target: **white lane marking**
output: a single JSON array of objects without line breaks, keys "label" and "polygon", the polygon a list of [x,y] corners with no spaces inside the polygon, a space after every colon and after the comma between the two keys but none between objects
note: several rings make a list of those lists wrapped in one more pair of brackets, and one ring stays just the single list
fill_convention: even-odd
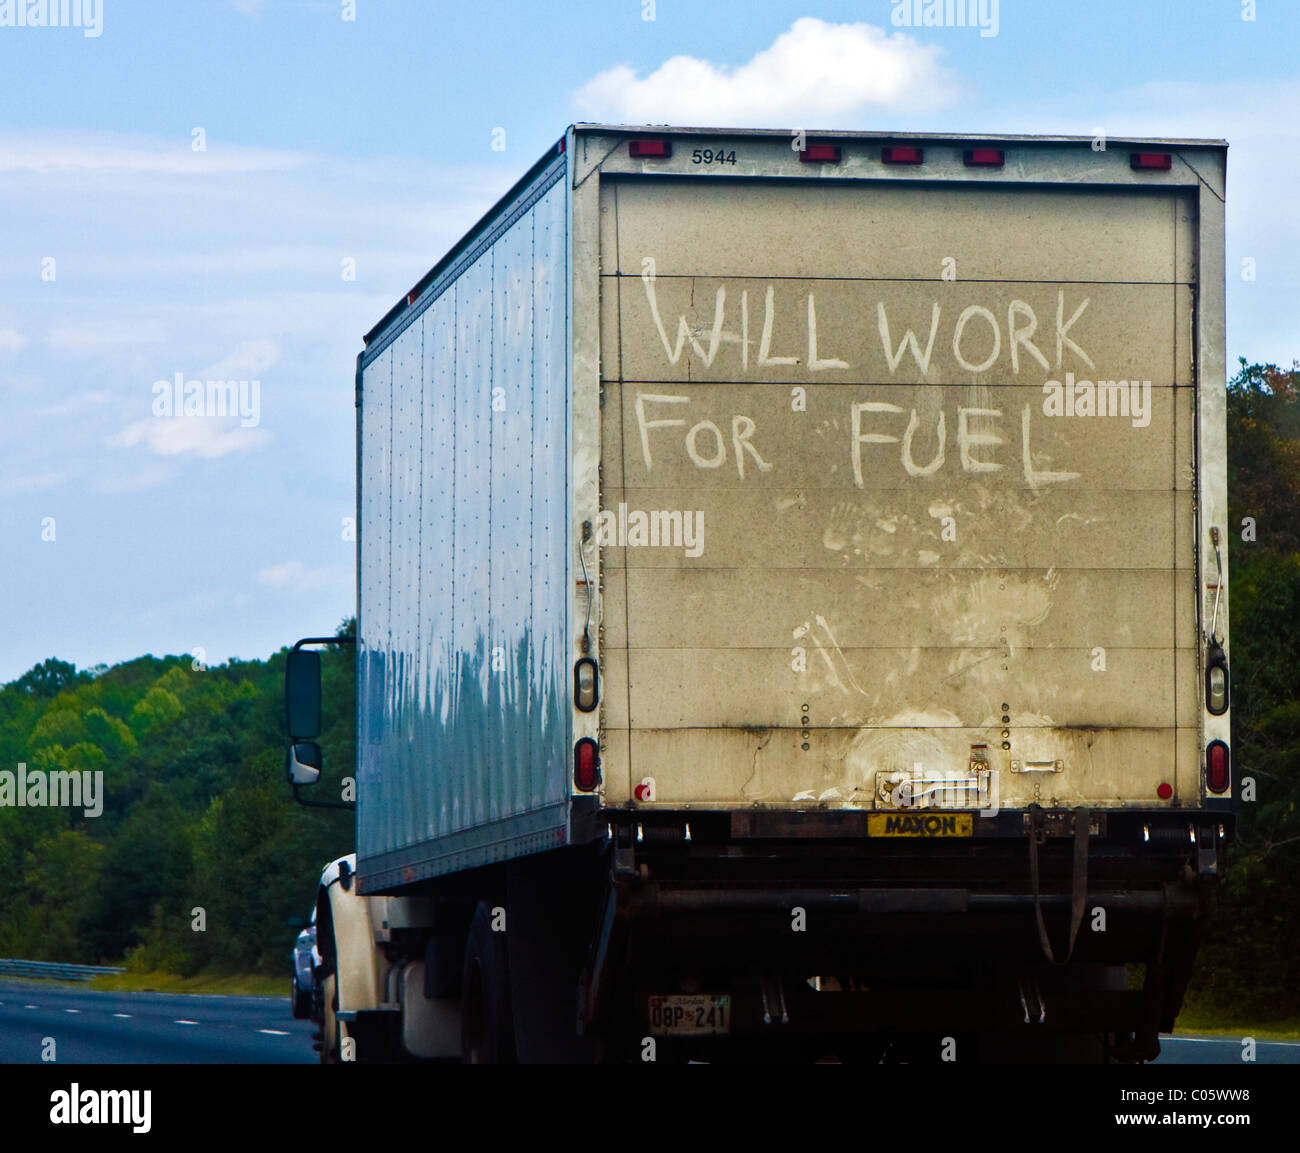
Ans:
[{"label": "white lane marking", "polygon": [[114,1013],[113,1016],[117,1018],[129,1018],[133,1016],[130,1014],[118,1013]]},{"label": "white lane marking", "polygon": [[263,1034],[283,1036],[289,1036],[290,1034],[286,1031],[270,1029],[259,1029],[258,1032]]},{"label": "white lane marking", "polygon": [[177,1019],[173,1023],[184,1025],[194,1026],[199,1024],[199,1022],[185,1019]]},{"label": "white lane marking", "polygon": [[[1174,1037],[1165,1039],[1172,1042],[1208,1043],[1237,1044],[1239,1039],[1235,1037],[1213,1038],[1189,1037]],[[1300,1042],[1277,1041],[1271,1040],[1261,1040],[1256,1043],[1262,1045],[1273,1045],[1294,1047],[1300,1046]]]},{"label": "white lane marking", "polygon": [[63,1011],[67,1013],[72,1013],[76,1014],[82,1011],[78,1009],[67,1008]]},{"label": "white lane marking", "polygon": [[28,1004],[23,1007],[30,1009],[36,1009],[40,1007],[38,1005],[32,1004]]}]

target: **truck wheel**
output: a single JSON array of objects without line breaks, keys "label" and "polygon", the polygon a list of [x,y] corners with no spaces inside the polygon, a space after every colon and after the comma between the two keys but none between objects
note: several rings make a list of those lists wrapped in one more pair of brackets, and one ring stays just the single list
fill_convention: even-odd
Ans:
[{"label": "truck wheel", "polygon": [[462,1063],[509,1064],[514,1062],[513,1024],[511,1010],[508,963],[505,933],[491,930],[492,912],[487,902],[479,902],[469,928],[462,977]]},{"label": "truck wheel", "polygon": [[320,1064],[338,1064],[338,1024],[336,1016],[337,1003],[335,974],[331,973],[321,980],[322,1013],[320,1051]]},{"label": "truck wheel", "polygon": [[[321,985],[322,1005],[322,1020],[320,1050],[320,1064],[335,1064],[344,1063],[341,1058],[345,1040],[351,1040],[344,1022],[338,1020],[337,979],[334,972],[323,978]],[[346,1063],[353,1063],[352,1058]]]},{"label": "truck wheel", "polygon": [[299,987],[297,977],[292,977],[291,982],[291,997],[292,1015],[294,1019],[305,1019],[309,1017],[311,1012],[311,993],[303,993]]}]

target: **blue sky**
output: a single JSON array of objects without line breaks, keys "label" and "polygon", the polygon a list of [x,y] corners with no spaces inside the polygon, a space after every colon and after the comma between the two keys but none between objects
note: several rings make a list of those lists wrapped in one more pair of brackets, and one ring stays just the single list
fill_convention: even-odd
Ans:
[{"label": "blue sky", "polygon": [[[0,583],[6,614],[0,680],[10,680],[49,655],[86,665],[201,648],[207,662],[264,655],[302,635],[329,630],[354,607],[352,549],[341,528],[353,505],[353,363],[362,335],[574,119],[815,128],[1227,137],[1229,356],[1289,364],[1300,355],[1300,220],[1293,207],[1300,176],[1300,83],[1294,61],[1300,5],[1288,0],[1200,0],[999,0],[996,36],[969,27],[896,28],[893,0],[786,4],[655,0],[612,0],[557,3],[355,0],[355,20],[343,20],[343,0],[101,0],[101,30],[4,26],[11,0],[0,0]],[[183,377],[259,380],[257,425],[231,418],[157,419],[153,383]],[[1257,262],[1254,282],[1239,275],[1246,257]]]}]

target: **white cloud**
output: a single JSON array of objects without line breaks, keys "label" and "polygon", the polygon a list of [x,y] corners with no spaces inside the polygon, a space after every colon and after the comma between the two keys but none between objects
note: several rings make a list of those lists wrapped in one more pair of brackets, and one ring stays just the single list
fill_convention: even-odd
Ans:
[{"label": "white cloud", "polygon": [[20,350],[26,345],[26,338],[19,332],[12,328],[0,328],[0,352],[15,352]]},{"label": "white cloud", "polygon": [[106,389],[95,389],[83,392],[54,405],[38,410],[37,415],[46,416],[82,415],[90,409],[102,406],[113,398],[113,393]]},{"label": "white cloud", "polygon": [[263,0],[230,0],[231,6],[243,14],[253,16],[260,16]]},{"label": "white cloud", "polygon": [[0,138],[0,172],[112,173],[155,176],[197,174],[221,174],[281,171],[300,168],[308,161],[304,154],[270,149],[231,145],[208,139],[206,151],[194,152],[189,132],[167,141],[103,133],[92,136],[64,135],[52,139],[49,134],[8,135]]},{"label": "white cloud", "polygon": [[203,369],[198,375],[206,379],[253,379],[280,360],[280,350],[276,343],[268,339],[243,342],[228,355],[214,364]]},{"label": "white cloud", "polygon": [[600,73],[575,93],[574,104],[583,117],[627,123],[667,123],[691,125],[839,126],[870,108],[907,106],[911,111],[940,106],[954,98],[955,82],[940,62],[942,50],[864,23],[834,24],[804,16],[746,63],[734,69],[690,56],[674,56],[644,78],[624,64]]},{"label": "white cloud", "polygon": [[167,332],[158,322],[147,320],[129,325],[117,319],[51,327],[46,334],[46,344],[57,351],[78,354],[101,354],[108,350],[133,348],[145,343],[157,343],[166,340]]},{"label": "white cloud", "polygon": [[305,591],[325,587],[335,582],[338,575],[327,568],[320,567],[308,569],[300,561],[289,561],[276,564],[260,569],[257,573],[257,581],[272,588]]},{"label": "white cloud", "polygon": [[113,447],[132,447],[142,444],[160,456],[194,455],[206,459],[219,458],[232,452],[247,451],[261,446],[269,440],[269,434],[261,428],[244,428],[233,422],[211,417],[159,417],[135,422],[107,438],[107,444]]},{"label": "white cloud", "polygon": [[22,473],[0,478],[0,494],[11,495],[35,492],[57,487],[71,478],[71,474],[62,470],[46,470],[39,473]]}]

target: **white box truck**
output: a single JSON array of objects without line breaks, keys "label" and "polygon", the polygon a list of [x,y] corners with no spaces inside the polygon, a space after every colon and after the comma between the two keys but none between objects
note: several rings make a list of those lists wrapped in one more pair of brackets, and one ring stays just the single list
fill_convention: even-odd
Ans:
[{"label": "white box truck", "polygon": [[[620,127],[576,124],[367,335],[356,371],[358,565],[356,851],[319,891],[317,923],[326,976],[321,1048],[324,1060],[940,1060],[1150,1060],[1178,1012],[1234,817],[1229,721],[1224,315],[1225,144],[1221,141],[952,136]],[[286,693],[294,792],[320,775],[318,654],[307,640],[290,655]]]}]

